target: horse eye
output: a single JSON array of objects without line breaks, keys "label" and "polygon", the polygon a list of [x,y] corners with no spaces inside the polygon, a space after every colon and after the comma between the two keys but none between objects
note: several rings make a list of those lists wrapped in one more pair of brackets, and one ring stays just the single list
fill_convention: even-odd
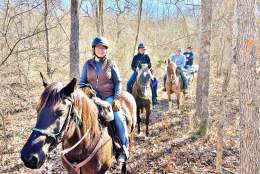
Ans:
[{"label": "horse eye", "polygon": [[57,110],[55,114],[56,114],[57,117],[59,117],[63,115],[64,114],[64,110]]}]

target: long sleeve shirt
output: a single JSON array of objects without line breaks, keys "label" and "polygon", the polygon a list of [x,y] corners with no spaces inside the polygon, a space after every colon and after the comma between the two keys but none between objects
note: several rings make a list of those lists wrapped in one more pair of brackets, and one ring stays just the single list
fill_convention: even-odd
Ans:
[{"label": "long sleeve shirt", "polygon": [[169,60],[175,62],[176,63],[178,68],[183,69],[185,65],[186,59],[184,55],[174,55],[170,57]]},{"label": "long sleeve shirt", "polygon": [[138,54],[134,56],[131,64],[131,67],[133,71],[136,71],[137,66],[140,64],[146,64],[151,65],[151,61],[149,56],[146,54],[142,54],[138,53]]}]

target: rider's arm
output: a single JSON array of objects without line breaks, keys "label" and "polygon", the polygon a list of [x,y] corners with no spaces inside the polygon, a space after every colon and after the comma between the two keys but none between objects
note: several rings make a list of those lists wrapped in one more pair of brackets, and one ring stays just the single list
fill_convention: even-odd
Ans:
[{"label": "rider's arm", "polygon": [[181,57],[182,57],[180,62],[179,67],[180,69],[184,69],[186,62],[186,58],[183,54]]},{"label": "rider's arm", "polygon": [[136,71],[137,66],[136,63],[136,56],[134,56],[131,64],[131,67],[133,71]]},{"label": "rider's arm", "polygon": [[121,80],[118,68],[115,63],[114,65],[113,63],[111,71],[112,75],[112,79],[114,84],[114,98],[115,98],[119,96],[121,92],[121,87],[122,89],[121,84]]},{"label": "rider's arm", "polygon": [[147,54],[146,56],[147,60],[147,64],[151,67],[151,60],[149,56]]},{"label": "rider's arm", "polygon": [[84,85],[82,84],[87,84],[88,83],[87,76],[87,62],[86,62],[83,67],[82,72],[80,79],[80,86]]}]

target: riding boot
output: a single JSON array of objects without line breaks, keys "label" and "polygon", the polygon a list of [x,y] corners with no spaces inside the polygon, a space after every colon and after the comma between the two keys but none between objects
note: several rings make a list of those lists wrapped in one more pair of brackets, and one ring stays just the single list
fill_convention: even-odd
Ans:
[{"label": "riding boot", "polygon": [[164,84],[163,88],[164,86],[163,91],[166,91],[166,78],[167,78],[165,74],[163,77],[163,86]]}]

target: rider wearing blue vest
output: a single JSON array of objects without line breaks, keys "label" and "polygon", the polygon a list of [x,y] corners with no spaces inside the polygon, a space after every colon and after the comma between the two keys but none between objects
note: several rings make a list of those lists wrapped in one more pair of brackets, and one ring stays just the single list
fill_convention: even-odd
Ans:
[{"label": "rider wearing blue vest", "polygon": [[[134,56],[131,65],[131,67],[133,71],[133,73],[130,78],[127,84],[127,91],[130,93],[132,93],[132,89],[133,85],[137,78],[137,72],[136,70],[139,64],[149,64],[147,65],[151,67],[151,62],[150,57],[146,54],[145,53],[146,48],[144,44],[142,43],[141,42],[138,46],[138,54]],[[158,83],[156,79],[155,79],[153,80],[152,81],[151,87],[152,91],[152,100],[153,104],[158,104],[157,99],[157,83]]]}]

